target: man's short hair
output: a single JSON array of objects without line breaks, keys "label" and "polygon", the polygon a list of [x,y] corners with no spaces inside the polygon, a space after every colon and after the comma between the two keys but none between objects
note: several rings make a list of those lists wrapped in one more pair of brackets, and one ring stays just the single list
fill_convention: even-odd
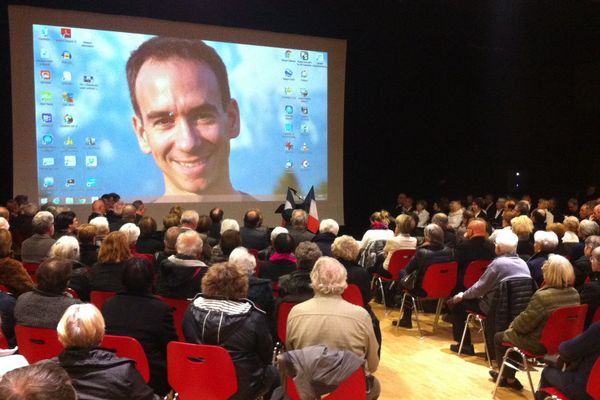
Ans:
[{"label": "man's short hair", "polygon": [[219,245],[222,251],[225,256],[229,256],[231,252],[242,244],[240,232],[232,229],[229,229],[221,233],[221,237],[219,241]]},{"label": "man's short hair", "polygon": [[182,213],[180,221],[181,226],[182,225],[187,224],[185,225],[190,225],[197,226],[199,218],[199,213],[194,210],[186,210]]},{"label": "man's short hair", "polygon": [[234,230],[239,232],[240,228],[239,229],[239,224],[236,220],[232,219],[224,219],[221,223],[220,234],[222,234],[227,230]]},{"label": "man's short hair", "polygon": [[532,212],[531,218],[535,225],[536,224],[541,224],[545,223],[546,219],[546,212],[544,209],[540,209],[538,208]]},{"label": "man's short hair", "polygon": [[154,280],[153,267],[147,259],[143,257],[132,257],[124,263],[122,275],[122,283],[126,291],[132,293],[150,293]]},{"label": "man's short hair", "polygon": [[345,267],[337,260],[331,257],[325,257],[325,256],[318,259],[313,268],[310,274],[311,282],[314,291],[322,295],[341,295],[347,287],[347,272]]},{"label": "man's short hair", "polygon": [[401,214],[396,217],[396,226],[399,233],[405,234],[409,234],[413,232],[416,226],[415,219],[409,215],[405,214]]},{"label": "man's short hair", "polygon": [[46,234],[50,230],[53,225],[54,221],[54,216],[50,212],[46,211],[40,211],[33,217],[32,222],[32,229],[34,233],[41,234]]},{"label": "man's short hair", "polygon": [[259,209],[255,208],[251,208],[245,213],[243,221],[244,222],[244,226],[250,228],[256,228],[260,226],[261,226],[263,217],[262,218],[262,213]]},{"label": "man's short hair", "polygon": [[105,327],[105,322],[101,313],[93,304],[87,303],[82,304],[75,304],[68,307],[59,322],[57,327],[58,339],[65,348],[73,347],[84,348],[90,348],[100,345],[104,335]]},{"label": "man's short hair", "polygon": [[514,254],[516,251],[519,239],[517,235],[511,231],[502,229],[497,232],[499,232],[495,239],[495,243],[502,253],[509,253]]},{"label": "man's short hair", "polygon": [[186,230],[177,237],[176,245],[176,249],[177,253],[188,256],[199,258],[202,253],[203,246],[203,242],[200,236],[196,231],[190,230]]},{"label": "man's short hair", "polygon": [[320,222],[319,231],[321,233],[330,233],[334,235],[335,236],[337,236],[339,232],[339,225],[335,220],[331,219],[325,219]]},{"label": "man's short hair", "polygon": [[584,239],[592,235],[598,235],[600,232],[599,226],[596,222],[589,220],[582,220],[579,224],[579,234],[580,238]]},{"label": "man's short hair", "polygon": [[172,226],[166,230],[164,237],[165,251],[175,251],[177,239],[180,234],[182,231],[181,227],[176,226]]},{"label": "man's short hair", "polygon": [[155,61],[162,62],[173,59],[183,59],[205,64],[212,70],[216,77],[220,91],[223,108],[226,108],[231,99],[228,77],[226,67],[218,53],[211,47],[199,40],[157,36],[145,42],[132,52],[126,66],[126,70],[130,96],[135,113],[141,118],[140,110],[135,93],[135,87],[138,74],[144,63],[150,60]]},{"label": "man's short hair", "polygon": [[209,217],[210,217],[213,223],[218,223],[222,220],[224,215],[224,211],[220,208],[216,207],[212,209],[211,209],[209,213]]},{"label": "man's short hair", "polygon": [[79,241],[73,236],[66,235],[60,237],[52,246],[49,251],[49,257],[54,258],[54,257],[59,258],[65,260],[79,260],[80,254],[80,250]]},{"label": "man's short hair", "polygon": [[212,223],[211,218],[207,215],[200,215],[199,217],[198,224],[196,230],[200,233],[205,233],[207,234],[210,230]]},{"label": "man's short hair", "polygon": [[136,213],[137,209],[134,205],[130,204],[128,204],[123,207],[122,212],[122,219],[129,222],[134,222],[136,219]]},{"label": "man's short hair", "polygon": [[292,214],[290,219],[290,223],[293,227],[294,226],[306,227],[308,222],[308,217],[306,211],[305,211],[301,209],[297,209],[292,212]]},{"label": "man's short hair", "polygon": [[528,202],[525,200],[519,200],[515,206],[515,210],[518,212],[520,216],[525,216],[529,215],[530,210],[530,206]]},{"label": "man's short hair", "polygon": [[273,243],[278,235],[282,233],[289,233],[289,232],[285,227],[277,226],[279,227],[275,227],[271,232],[270,237],[271,242]]},{"label": "man's short hair", "polygon": [[334,240],[331,247],[331,251],[333,256],[338,259],[346,261],[355,262],[358,256],[360,250],[360,246],[358,242],[351,236],[347,235],[342,235]]},{"label": "man's short hair", "polygon": [[72,262],[70,261],[57,258],[49,258],[42,262],[36,271],[37,284],[37,288],[42,291],[54,294],[61,294],[64,292],[71,277],[72,271]]},{"label": "man's short hair", "polygon": [[283,254],[289,254],[294,250],[295,246],[295,242],[293,237],[288,233],[281,233],[275,238],[274,245],[276,252]]},{"label": "man's short hair", "polygon": [[555,250],[559,243],[558,236],[553,232],[549,231],[545,231],[539,230],[534,235],[534,243],[539,244],[542,250],[548,252]]},{"label": "man's short hair", "polygon": [[584,242],[584,246],[587,247],[591,248],[592,250],[598,247],[600,247],[600,236],[596,235],[591,235],[587,237]]},{"label": "man's short hair", "polygon": [[66,371],[57,363],[50,360],[42,360],[31,365],[15,369],[6,373],[0,382],[0,398],[14,400],[77,400],[77,395],[70,378]]},{"label": "man's short hair", "polygon": [[311,242],[306,241],[299,243],[294,252],[294,254],[297,260],[297,269],[305,271],[311,271],[316,261],[323,255],[317,244]]},{"label": "man's short hair", "polygon": [[129,244],[136,242],[139,237],[140,233],[140,228],[136,225],[133,223],[126,223],[119,228],[119,231],[124,233],[127,236]]},{"label": "man's short hair", "polygon": [[424,236],[429,242],[439,244],[444,244],[444,233],[442,228],[438,224],[432,223],[426,226],[424,230]]},{"label": "man's short hair", "polygon": [[432,218],[431,223],[439,226],[443,229],[445,229],[448,225],[448,217],[446,214],[442,213],[436,213]]},{"label": "man's short hair", "polygon": [[140,230],[140,236],[145,238],[150,237],[157,232],[157,224],[155,220],[151,217],[149,216],[144,216],[146,217],[142,217],[138,223],[138,226]]}]

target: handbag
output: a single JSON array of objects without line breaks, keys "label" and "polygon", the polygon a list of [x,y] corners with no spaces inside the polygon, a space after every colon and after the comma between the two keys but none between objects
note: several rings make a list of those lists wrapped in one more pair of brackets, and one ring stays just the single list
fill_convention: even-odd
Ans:
[{"label": "handbag", "polygon": [[417,270],[414,271],[402,277],[400,281],[401,286],[405,289],[410,290],[414,289],[416,283],[417,277]]}]

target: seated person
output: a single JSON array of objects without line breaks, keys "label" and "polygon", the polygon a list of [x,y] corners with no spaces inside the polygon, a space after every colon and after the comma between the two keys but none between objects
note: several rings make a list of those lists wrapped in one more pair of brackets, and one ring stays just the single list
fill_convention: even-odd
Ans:
[{"label": "seated person", "polygon": [[[512,279],[525,278],[531,278],[528,266],[516,253],[518,238],[515,234],[507,230],[501,230],[496,238],[495,252],[497,256],[492,262],[478,281],[469,289],[454,296],[450,302],[453,306],[452,311],[453,339],[460,344],[465,325],[466,315],[466,309],[485,314],[489,312],[495,292],[502,282]],[[473,355],[474,351],[469,330],[467,330],[463,345],[463,353]],[[449,347],[453,352],[458,352],[459,344],[453,344]]]},{"label": "seated person", "polygon": [[550,232],[539,230],[534,233],[534,253],[527,262],[527,264],[530,270],[532,278],[535,280],[538,287],[542,287],[543,277],[542,266],[548,258],[549,254],[554,253],[558,245],[558,237],[554,232]]},{"label": "seated person", "polygon": [[79,299],[74,299],[69,295],[65,293],[72,271],[72,267],[70,262],[64,260],[49,258],[40,265],[36,272],[37,283],[32,291],[22,294],[17,300],[14,312],[16,324],[32,327],[55,329],[58,322],[67,308],[72,305],[81,303]]},{"label": "seated person", "polygon": [[154,267],[158,270],[162,262],[163,261],[172,255],[176,254],[176,244],[177,238],[181,232],[183,232],[181,228],[177,226],[172,226],[167,229],[164,233],[164,240],[163,238],[164,249],[155,253],[154,256]]},{"label": "seated person", "polygon": [[389,229],[388,228],[390,222],[389,217],[390,217],[389,213],[385,210],[381,210],[373,213],[370,217],[370,227],[364,234],[360,242],[360,251],[364,250],[370,242],[378,240],[386,241],[394,237],[394,232]]},{"label": "seated person", "polygon": [[[438,225],[433,223],[426,226],[424,230],[424,242],[418,249],[415,255],[411,260],[408,265],[401,273],[401,277],[408,275],[414,271],[418,271],[414,288],[410,291],[415,295],[421,297],[427,296],[427,294],[422,288],[422,283],[426,270],[433,264],[448,262],[454,259],[452,250],[444,245],[444,230]],[[412,305],[407,301],[404,305],[402,319],[391,322],[395,325],[407,328],[412,328]]]},{"label": "seated person", "polygon": [[533,244],[531,238],[532,233],[534,228],[533,223],[530,218],[525,215],[521,215],[512,219],[511,222],[512,232],[516,234],[519,240],[517,248],[517,254],[522,258],[526,260],[534,253]]},{"label": "seated person", "polygon": [[331,219],[325,219],[320,222],[319,231],[315,236],[312,241],[317,244],[322,254],[326,256],[331,256],[331,246],[333,242],[337,236],[339,232],[339,224],[335,220]]},{"label": "seated person", "polygon": [[136,368],[133,360],[117,357],[114,353],[99,347],[104,336],[105,326],[104,320],[99,310],[93,304],[78,304],[68,307],[57,326],[58,338],[65,349],[53,361],[57,362],[69,375],[80,400],[104,399],[119,400],[158,400],[159,398],[145,382]]},{"label": "seated person", "polygon": [[466,270],[471,262],[478,260],[492,260],[495,256],[495,250],[494,245],[491,241],[487,240],[487,226],[485,221],[480,219],[472,219],[467,226],[467,230],[464,235],[465,240],[461,240],[458,244],[455,251],[455,256],[458,263],[457,284],[457,290],[463,290],[464,278]]},{"label": "seated person", "polygon": [[[567,259],[558,255],[551,255],[543,266],[544,287],[535,292],[528,303],[527,308],[514,319],[507,330],[495,334],[494,340],[495,352],[499,369],[503,361],[503,357],[507,348],[501,343],[506,342],[535,354],[545,354],[546,350],[540,340],[544,326],[552,312],[561,307],[580,305],[580,298],[577,290],[572,287],[574,280],[573,268]],[[516,370],[506,366],[503,371],[503,377],[498,377],[499,373],[493,369],[489,371],[493,380],[501,379],[500,386],[521,390],[523,386],[515,376]],[[521,358],[513,353],[511,357]]]},{"label": "seated person", "polygon": [[90,267],[97,262],[99,248],[96,244],[97,227],[91,224],[84,224],[79,227],[77,234],[77,239],[79,240],[80,250],[80,262],[85,266]]},{"label": "seated person", "polygon": [[268,260],[275,251],[274,246],[274,242],[276,237],[281,233],[289,233],[285,227],[279,226],[272,229],[269,236],[270,240],[270,244],[264,249],[258,252],[259,260]]},{"label": "seated person", "polygon": [[584,284],[580,292],[581,304],[588,304],[588,311],[586,317],[585,326],[586,330],[591,324],[594,316],[600,305],[600,247],[596,247],[591,254],[591,267],[592,273],[590,282]]},{"label": "seated person", "polygon": [[21,246],[21,253],[22,261],[26,263],[40,263],[47,258],[48,252],[50,248],[54,243],[56,239],[53,239],[54,231],[54,217],[49,211],[40,211],[32,218],[32,225],[33,235],[24,241]]},{"label": "seated person", "polygon": [[51,248],[49,252],[49,257],[64,260],[70,262],[72,266],[72,273],[70,281],[68,285],[71,289],[75,290],[80,298],[85,301],[89,301],[90,291],[89,277],[88,276],[87,269],[83,264],[79,262],[80,254],[79,241],[73,236],[65,235],[58,238],[58,239]]},{"label": "seated person", "polygon": [[294,247],[293,251],[298,244],[304,241],[312,241],[315,235],[307,230],[308,222],[308,215],[305,210],[299,209],[295,209],[292,213],[290,220],[290,223],[288,227],[289,233],[294,240]]},{"label": "seated person", "polygon": [[22,265],[22,263],[12,257],[12,234],[7,230],[0,230],[0,284],[4,285],[10,292],[12,294],[17,297],[24,293],[32,290],[33,286],[33,282],[29,274]]},{"label": "seated person", "polygon": [[269,279],[274,282],[277,282],[281,276],[288,274],[296,270],[296,259],[293,254],[293,252],[296,247],[294,239],[289,233],[281,233],[275,238],[274,245],[275,253],[270,256],[269,261],[264,261],[261,266],[259,273],[259,277]]},{"label": "seated person", "polygon": [[396,219],[396,228],[395,230],[396,236],[387,240],[384,249],[385,260],[383,263],[383,271],[380,269],[375,271],[386,277],[391,278],[391,274],[388,271],[390,261],[393,254],[396,250],[415,250],[417,245],[417,239],[409,235],[415,230],[415,220],[411,215],[401,214]]},{"label": "seated person", "polygon": [[107,300],[102,308],[102,312],[106,325],[106,333],[113,335],[130,336],[138,340],[144,349],[147,357],[150,369],[150,384],[155,393],[164,396],[171,390],[167,381],[167,342],[178,340],[174,325],[171,306],[151,294],[154,281],[153,268],[145,258],[133,257],[125,262],[122,277],[124,291]]},{"label": "seated person", "polygon": [[141,218],[138,223],[138,226],[140,230],[140,234],[136,242],[136,248],[139,253],[144,254],[154,254],[159,251],[163,251],[164,245],[161,241],[157,239],[157,226],[156,221],[151,217],[147,216]]},{"label": "seated person", "polygon": [[229,261],[230,263],[242,268],[248,272],[249,285],[247,298],[254,303],[257,307],[266,312],[267,315],[271,315],[274,301],[271,283],[270,279],[262,279],[255,276],[254,274],[256,266],[256,259],[253,255],[249,253],[247,249],[243,247],[238,247],[233,250],[229,256]]},{"label": "seated person", "polygon": [[265,313],[246,300],[248,289],[248,274],[246,270],[229,263],[221,263],[211,266],[202,281],[202,293],[195,298],[185,313],[183,325],[186,342],[221,346],[230,353],[236,372],[238,383],[238,392],[230,398],[234,400],[254,399],[264,395],[279,382],[276,368],[271,363],[273,345]]},{"label": "seated person", "polygon": [[340,262],[330,257],[321,257],[316,263],[311,273],[311,280],[315,293],[315,297],[297,305],[292,309],[288,317],[286,347],[290,351],[316,345],[323,345],[333,349],[350,351],[366,360],[365,369],[368,385],[368,399],[374,399],[379,396],[380,388],[378,382],[371,374],[376,371],[379,363],[378,350],[378,343],[374,333],[371,318],[365,309],[347,302],[342,299],[341,295],[347,287],[347,271]]},{"label": "seated person", "polygon": [[[29,366],[21,363],[17,364],[17,369],[12,369],[2,376],[0,383],[0,398],[4,399],[25,400],[76,400],[77,396],[76,392],[66,371],[55,363],[49,360],[43,360]],[[8,357],[23,357],[21,356],[7,356],[0,359],[4,359]]]},{"label": "seated person", "polygon": [[592,273],[591,260],[591,255],[594,249],[600,246],[600,236],[596,235],[590,235],[584,240],[583,247],[583,255],[577,259],[573,260],[573,265],[575,276],[575,281],[574,285],[578,290],[582,290],[581,289],[587,279]]},{"label": "seated person", "polygon": [[157,288],[157,292],[165,297],[182,299],[193,298],[200,290],[200,283],[208,267],[202,260],[203,254],[203,242],[199,234],[193,230],[189,229],[178,235],[176,243],[176,254],[169,257],[160,264],[159,271],[159,276]]},{"label": "seated person", "polygon": [[63,211],[56,215],[54,224],[55,228],[54,239],[58,239],[63,236],[68,235],[75,237],[76,235],[79,224],[76,215],[73,211]]},{"label": "seated person", "polygon": [[131,254],[127,237],[123,232],[116,231],[108,234],[100,246],[97,263],[92,266],[90,274],[90,280],[91,290],[100,291],[118,292],[123,289],[121,279],[123,266],[126,261],[131,258]]},{"label": "seated person", "polygon": [[[236,248],[242,246],[242,242],[240,232],[233,229],[229,229],[222,232],[219,240],[219,244],[212,248],[211,263],[215,263],[227,261],[232,251]],[[228,220],[225,220],[224,223]]]},{"label": "seated person", "polygon": [[241,241],[243,246],[249,249],[262,250],[267,247],[269,243],[266,229],[261,226],[263,218],[262,213],[258,208],[251,208],[245,213],[243,221],[244,225],[240,230]]},{"label": "seated person", "polygon": [[281,298],[291,302],[301,302],[313,297],[314,293],[310,279],[310,273],[315,263],[323,254],[316,243],[308,242],[302,242],[296,248],[294,252],[297,262],[297,269],[291,273],[281,276],[279,281],[280,287],[279,293]]}]

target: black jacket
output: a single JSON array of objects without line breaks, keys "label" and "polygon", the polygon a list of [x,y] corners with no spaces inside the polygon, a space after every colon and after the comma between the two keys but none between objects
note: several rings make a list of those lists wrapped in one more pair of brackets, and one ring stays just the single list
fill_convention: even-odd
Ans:
[{"label": "black jacket", "polygon": [[458,263],[457,286],[461,291],[463,289],[464,277],[465,272],[468,266],[472,261],[481,260],[492,260],[496,257],[495,250],[495,245],[489,240],[483,237],[476,237],[461,241],[457,246],[455,250],[455,258]]},{"label": "black jacket", "polygon": [[582,289],[580,293],[580,298],[581,304],[588,304],[588,310],[585,323],[585,328],[590,327],[594,315],[596,311],[600,305],[600,273],[593,273],[592,275],[591,282],[584,284]]},{"label": "black jacket", "polygon": [[151,236],[146,237],[140,237],[136,242],[136,249],[138,253],[145,254],[153,254],[164,249],[164,243]]},{"label": "black jacket", "polygon": [[324,256],[332,257],[331,247],[337,236],[332,233],[326,232],[324,233],[317,233],[315,237],[313,238],[313,242],[318,246]]},{"label": "black jacket", "polygon": [[266,248],[269,244],[269,239],[267,235],[267,231],[263,229],[244,227],[246,226],[240,228],[240,233],[242,244],[245,248],[252,249],[261,250]]},{"label": "black jacket", "polygon": [[338,259],[342,265],[346,268],[347,274],[347,283],[356,285],[359,288],[362,295],[364,307],[370,312],[370,307],[369,303],[372,299],[371,284],[371,278],[368,272],[363,268],[359,265],[353,262],[345,260]]},{"label": "black jacket", "polygon": [[444,245],[433,245],[427,246],[422,246],[418,248],[415,254],[407,266],[402,272],[402,275],[409,274],[417,270],[417,279],[415,284],[415,288],[421,288],[424,275],[429,266],[439,263],[453,261],[454,257],[452,250]]},{"label": "black jacket", "polygon": [[91,268],[90,279],[91,290],[100,291],[106,291],[119,292],[123,290],[121,278],[124,262],[118,263],[97,263]]},{"label": "black jacket", "polygon": [[87,349],[75,348],[66,348],[58,357],[53,360],[66,370],[71,379],[79,400],[104,400],[108,399],[115,400],[156,400],[160,397],[155,395],[150,387],[146,385],[140,373],[136,370],[134,361],[126,358],[119,358],[112,352],[98,348]]},{"label": "black jacket", "polygon": [[271,280],[258,278],[254,276],[250,276],[249,279],[248,299],[250,300],[268,315],[271,315],[273,308],[274,300]]},{"label": "black jacket", "polygon": [[203,262],[184,255],[176,254],[168,258],[162,262],[159,268],[159,278],[157,288],[157,292],[165,297],[174,298],[192,298],[200,292],[200,288],[201,280],[208,269]]},{"label": "black jacket", "polygon": [[296,270],[296,263],[285,259],[273,261],[264,261],[260,267],[259,276],[260,278],[269,279],[272,281],[278,281],[281,276],[287,274],[291,273]]},{"label": "black jacket", "polygon": [[584,255],[572,263],[574,271],[575,277],[574,287],[580,290],[583,286],[587,277],[592,273],[590,257]]},{"label": "black jacket", "polygon": [[82,243],[80,246],[80,262],[85,266],[90,266],[94,265],[97,261],[98,254],[99,248],[96,244]]},{"label": "black jacket", "polygon": [[[183,326],[186,342],[220,346],[225,348],[230,354],[236,370],[238,385],[238,391],[230,400],[254,399],[263,389],[266,383],[264,379],[266,370],[272,359],[273,345],[264,312],[260,311],[249,302],[245,301],[236,302],[213,300],[221,311],[211,307],[204,306],[205,298],[199,295],[189,307],[184,317]],[[239,312],[239,308],[245,308],[246,311]]]},{"label": "black jacket", "polygon": [[167,381],[167,375],[166,350],[168,342],[178,340],[174,325],[172,310],[168,304],[149,294],[120,293],[105,302],[102,311],[106,325],[106,333],[112,335],[130,336],[138,340],[144,349],[149,362],[150,372],[150,385],[157,394],[164,395],[170,390]]}]

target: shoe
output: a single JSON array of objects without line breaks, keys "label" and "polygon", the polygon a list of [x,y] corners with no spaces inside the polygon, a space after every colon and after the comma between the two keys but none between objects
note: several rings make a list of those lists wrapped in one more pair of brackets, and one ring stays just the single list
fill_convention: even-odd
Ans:
[{"label": "shoe", "polygon": [[412,322],[411,320],[407,320],[402,319],[398,320],[395,320],[392,322],[393,326],[397,326],[407,328],[412,329]]},{"label": "shoe", "polygon": [[[503,377],[502,377],[499,383],[500,388],[501,387],[507,387],[512,389],[519,390],[519,391],[523,389],[523,386],[517,378],[516,379],[515,377],[513,382],[508,382],[507,378]],[[494,370],[490,370],[489,373],[494,383],[498,378],[499,374],[498,372]]]},{"label": "shoe", "polygon": [[[470,345],[464,344],[462,350],[461,354],[470,355],[470,356],[475,355],[474,347],[471,343]],[[451,344],[449,349],[453,352],[458,353],[460,345],[461,344]]]},{"label": "shoe", "polygon": [[499,372],[498,372],[494,370],[488,370],[489,374],[492,379],[493,382],[496,382],[497,378],[498,378]]}]

